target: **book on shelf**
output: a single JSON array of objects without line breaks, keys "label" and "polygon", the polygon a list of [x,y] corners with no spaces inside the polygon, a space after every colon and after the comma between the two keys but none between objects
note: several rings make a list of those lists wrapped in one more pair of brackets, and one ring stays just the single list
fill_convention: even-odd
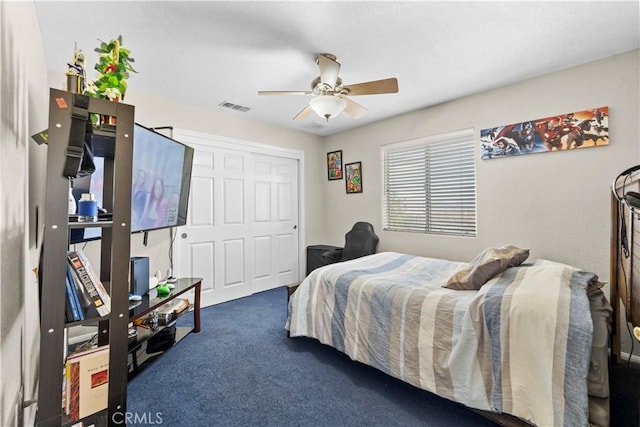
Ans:
[{"label": "book on shelf", "polygon": [[77,254],[81,260],[87,267],[87,271],[91,278],[93,282],[96,289],[103,300],[108,302],[106,304],[110,306],[110,297],[109,293],[106,289],[93,268],[92,268],[90,263],[83,251],[77,251]]},{"label": "book on shelf", "polygon": [[72,274],[73,278],[77,283],[79,288],[82,288],[95,308],[99,316],[107,316],[110,312],[110,298],[108,293],[96,274],[88,260],[82,251],[68,251],[68,262],[72,269]]},{"label": "book on shelf", "polygon": [[72,306],[71,298],[69,294],[68,283],[65,290],[66,299],[65,310],[65,322],[71,322],[75,320],[73,311]]},{"label": "book on shelf", "polygon": [[66,389],[64,395],[64,406],[65,413],[72,422],[78,420],[108,408],[109,356],[109,345],[100,347],[70,355],[67,359],[65,365],[65,377],[64,381]]},{"label": "book on shelf", "polygon": [[84,288],[75,272],[69,263],[67,263],[67,272],[70,278],[78,298],[79,304],[84,314],[84,318],[91,318],[100,317],[86,288]]},{"label": "book on shelf", "polygon": [[67,273],[65,282],[66,292],[66,311],[67,321],[75,321],[84,320],[84,310],[80,304],[79,300],[74,283],[73,284],[73,279],[70,273],[69,268],[67,268]]}]

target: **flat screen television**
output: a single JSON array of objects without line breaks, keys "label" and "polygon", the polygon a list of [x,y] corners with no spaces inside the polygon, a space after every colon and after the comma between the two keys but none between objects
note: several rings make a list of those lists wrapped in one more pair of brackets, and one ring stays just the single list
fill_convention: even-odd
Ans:
[{"label": "flat screen television", "polygon": [[[179,226],[186,224],[194,149],[190,147],[148,128],[136,123],[134,127],[132,173],[131,231],[132,233]],[[102,187],[104,158],[94,156],[95,172],[91,175],[74,179],[72,194],[77,202],[82,193],[90,192],[95,194],[98,206],[102,206]],[[70,243],[77,243],[100,238],[100,228],[71,229]]]}]

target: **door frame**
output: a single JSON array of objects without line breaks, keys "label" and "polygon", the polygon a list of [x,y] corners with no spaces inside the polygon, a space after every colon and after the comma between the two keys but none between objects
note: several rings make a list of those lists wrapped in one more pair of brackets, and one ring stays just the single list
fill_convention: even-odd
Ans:
[{"label": "door frame", "polygon": [[[303,276],[305,260],[305,232],[306,228],[305,223],[305,201],[304,194],[305,172],[304,151],[296,149],[282,147],[259,143],[202,132],[179,128],[172,128],[172,138],[189,146],[189,143],[184,141],[184,137],[197,140],[198,144],[230,150],[281,157],[298,160],[298,237],[298,275],[297,280],[300,281]],[[176,252],[177,241],[175,239],[171,247],[172,255]]]}]

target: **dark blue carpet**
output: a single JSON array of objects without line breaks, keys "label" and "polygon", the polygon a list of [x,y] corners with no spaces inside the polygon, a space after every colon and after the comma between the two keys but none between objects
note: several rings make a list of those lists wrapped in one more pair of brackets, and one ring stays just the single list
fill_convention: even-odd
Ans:
[{"label": "dark blue carpet", "polygon": [[245,298],[202,309],[202,332],[188,336],[130,382],[128,388],[128,412],[142,420],[145,416],[165,426],[459,426],[496,426],[493,423],[457,404],[418,389],[371,368],[353,361],[343,354],[312,339],[300,338],[288,339],[284,327],[286,316],[286,292],[283,287]]}]

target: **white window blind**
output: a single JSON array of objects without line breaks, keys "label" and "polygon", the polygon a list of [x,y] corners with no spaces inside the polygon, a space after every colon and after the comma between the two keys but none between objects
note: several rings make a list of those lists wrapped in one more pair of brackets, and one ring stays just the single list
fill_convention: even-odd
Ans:
[{"label": "white window blind", "polygon": [[414,141],[387,145],[382,148],[383,170],[383,224],[385,230],[468,236],[476,236],[476,206],[475,149],[472,129],[419,139]]}]

